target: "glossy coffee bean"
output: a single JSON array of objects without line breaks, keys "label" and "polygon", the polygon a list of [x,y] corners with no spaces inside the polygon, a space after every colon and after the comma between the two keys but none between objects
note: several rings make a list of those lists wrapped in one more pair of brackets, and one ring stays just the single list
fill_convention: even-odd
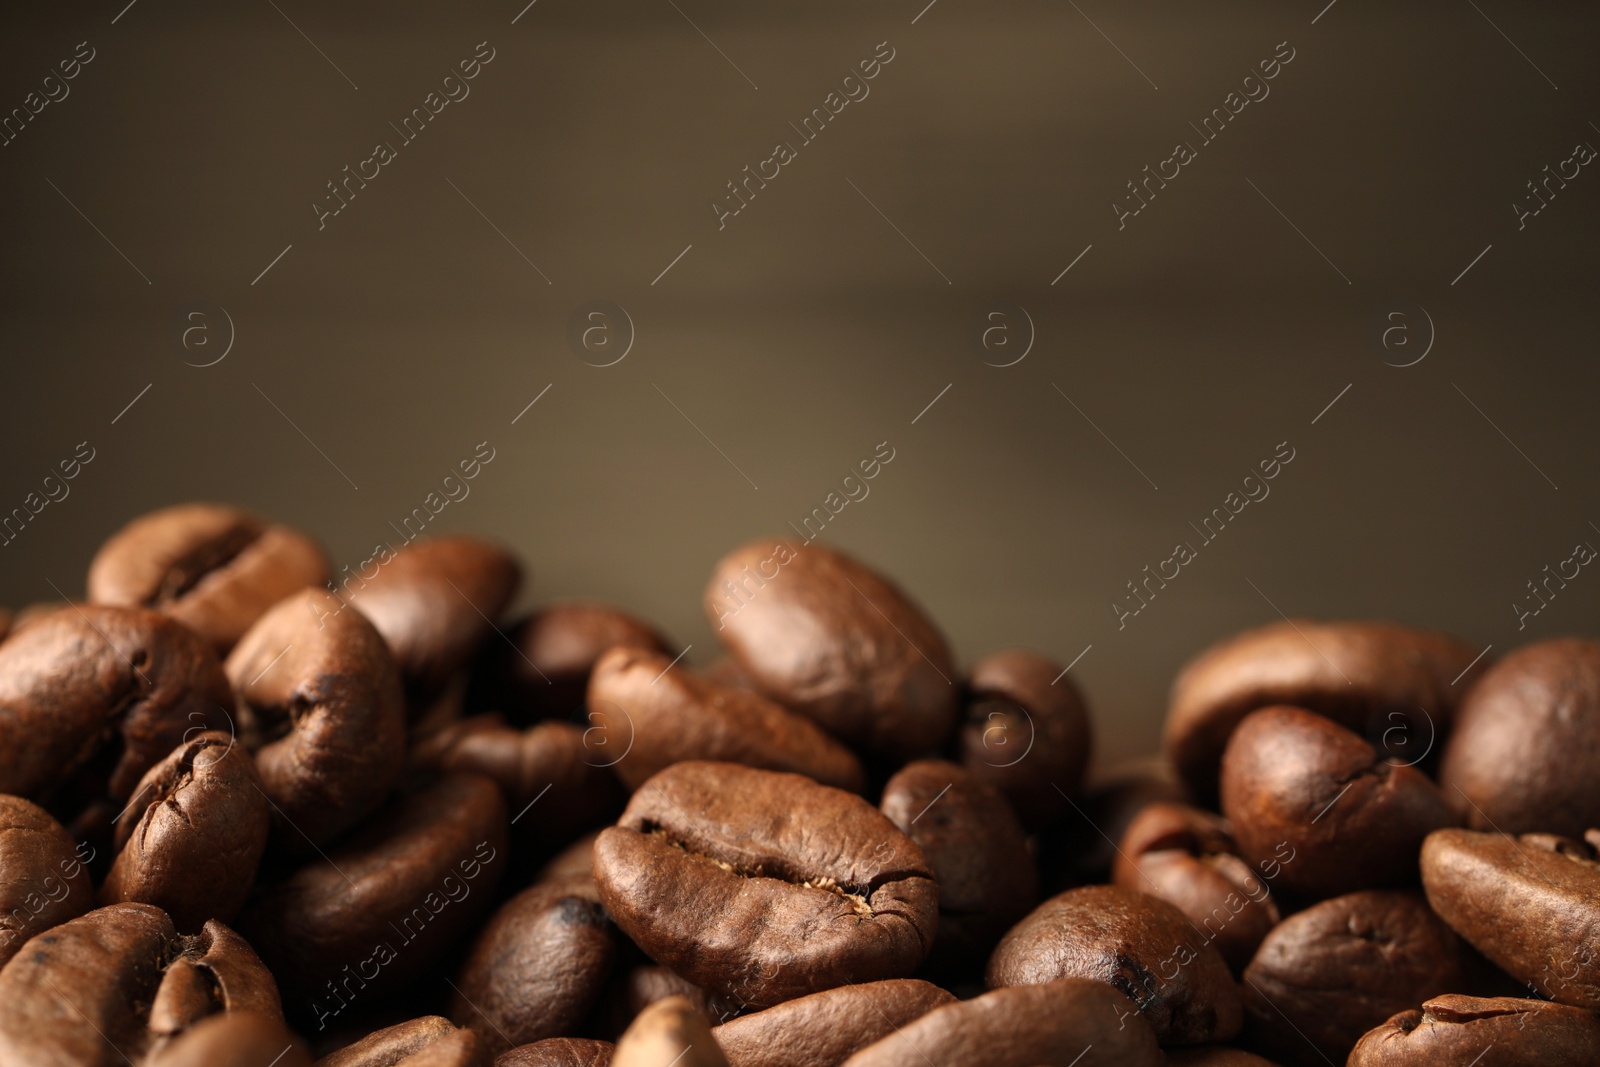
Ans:
[{"label": "glossy coffee bean", "polygon": [[514,1046],[573,1033],[593,1007],[609,976],[617,953],[615,935],[600,903],[592,878],[582,875],[530,886],[501,906],[478,936],[456,981],[450,1014],[457,1024],[472,1028],[491,1050],[498,1052]]},{"label": "glossy coffee bean", "polygon": [[705,1020],[684,997],[672,997],[652,1005],[643,1012],[620,1038],[611,1062],[614,1067],[728,1067],[727,1061],[712,1036]]},{"label": "glossy coffee bean", "polygon": [[1103,982],[1130,998],[1163,1044],[1197,1044],[1230,1039],[1241,1027],[1241,994],[1220,954],[1177,907],[1153,896],[1112,886],[1090,886],[1068,891],[1043,903],[1004,937],[989,961],[985,982],[991,987],[1034,985],[1064,978],[1083,978]]},{"label": "glossy coffee bean", "polygon": [[846,1060],[845,1067],[959,1067],[1160,1067],[1163,1061],[1156,1037],[1133,1003],[1108,985],[1092,980],[1064,979],[1039,984],[998,989],[976,998],[947,1005],[921,1016]]},{"label": "glossy coffee bean", "polygon": [[1113,884],[1159,897],[1177,906],[1213,943],[1236,975],[1244,969],[1264,937],[1282,917],[1268,885],[1239,855],[1226,820],[1189,806],[1160,803],[1147,806],[1129,825],[1122,838],[1113,870]]},{"label": "glossy coffee bean", "polygon": [[1594,844],[1543,834],[1522,834],[1519,838],[1455,829],[1430,834],[1422,849],[1423,883],[1430,903],[1442,919],[1506,972],[1540,996],[1591,1011],[1600,1011],[1600,865]]},{"label": "glossy coffee bean", "polygon": [[1600,825],[1600,791],[1594,784],[1600,777],[1600,641],[1569,639],[1538,643],[1520,648],[1489,669],[1466,694],[1440,764],[1440,787],[1470,828],[1511,834],[1540,832],[1579,837],[1588,828]]},{"label": "glossy coffee bean", "polygon": [[214,731],[201,733],[184,742],[145,775],[116,828],[117,856],[99,892],[100,903],[144,902],[164,909],[180,931],[198,930],[209,918],[231,923],[249,894],[267,841],[270,824],[269,805],[252,757],[230,735]]},{"label": "glossy coffee bean", "polygon": [[240,641],[226,663],[227,672],[238,694],[240,738],[254,751],[264,791],[272,803],[275,834],[287,849],[303,851],[327,844],[372,812],[397,783],[403,766],[405,743],[402,698],[394,660],[375,628],[357,612],[343,609],[325,590],[307,589],[286,598],[266,613]]},{"label": "glossy coffee bean", "polygon": [[610,916],[647,954],[697,984],[758,1008],[840,985],[910,975],[928,954],[936,931],[938,900],[932,870],[916,845],[863,799],[797,775],[753,769],[726,763],[686,762],[667,768],[636,790],[618,825],[603,832],[594,846],[594,870],[600,896]]},{"label": "glossy coffee bean", "polygon": [[145,773],[191,731],[228,728],[234,699],[214,653],[197,635],[163,614],[142,609],[72,605],[37,619],[0,644],[0,792],[35,798],[45,796],[81,771],[93,777],[94,787],[116,801],[125,801]]},{"label": "glossy coffee bean", "polygon": [[499,1055],[494,1060],[493,1067],[610,1067],[615,1053],[615,1045],[605,1041],[576,1038],[552,1038],[517,1047]]},{"label": "glossy coffee bean", "polygon": [[504,549],[483,540],[466,537],[443,537],[409,544],[382,562],[375,576],[345,583],[341,588],[348,602],[372,621],[393,652],[401,673],[413,719],[433,702],[495,632],[494,625],[511,601],[521,581],[521,568]]},{"label": "glossy coffee bean", "polygon": [[835,787],[859,793],[866,779],[857,756],[808,718],[749,691],[721,686],[674,665],[669,654],[624,647],[605,652],[595,666],[588,693],[589,718],[612,736],[629,739],[632,745],[613,770],[632,789],[669,765],[688,760],[716,760],[765,769],[798,773]]},{"label": "glossy coffee bean", "polygon": [[248,1011],[234,1011],[206,1018],[172,1042],[142,1061],[143,1067],[310,1067],[311,1062],[299,1040],[284,1027],[282,1021]]},{"label": "glossy coffee bean", "polygon": [[895,979],[841,987],[799,998],[713,1027],[711,1032],[732,1067],[835,1067],[851,1056],[933,1010],[955,1002],[955,997],[937,986],[915,979]]},{"label": "glossy coffee bean", "polygon": [[960,761],[973,777],[1001,791],[1027,827],[1039,828],[1056,823],[1073,812],[1070,797],[1077,797],[1092,750],[1092,730],[1085,702],[1072,682],[1053,661],[1034,652],[1018,650],[992,654],[976,662],[971,672],[960,739]]},{"label": "glossy coffee bean", "polygon": [[1404,1007],[1450,991],[1473,991],[1484,983],[1481,965],[1466,944],[1431,910],[1420,893],[1408,890],[1367,890],[1327,900],[1287,918],[1269,933],[1244,974],[1245,1005],[1253,1042],[1267,1054],[1287,1064],[1317,1064],[1326,1057],[1340,1063],[1363,1034]]},{"label": "glossy coffee bean", "polygon": [[907,763],[885,786],[879,810],[916,843],[931,866],[938,885],[939,918],[932,959],[957,965],[982,964],[1000,937],[1038,902],[1038,877],[1023,828],[1002,794],[955,764],[935,759]]},{"label": "glossy coffee bean", "polygon": [[220,1012],[254,1012],[281,1026],[282,1016],[273,979],[243,939],[218,923],[208,923],[199,936],[180,937],[163,911],[145,904],[117,904],[92,911],[35,937],[0,971],[0,1063],[102,1065],[123,1064],[164,1048],[208,1016]]},{"label": "glossy coffee bean", "polygon": [[111,536],[100,548],[89,567],[88,590],[90,602],[115,606],[152,608],[175,619],[203,637],[219,655],[224,655],[263,612],[291,593],[308,586],[322,586],[328,579],[328,563],[320,547],[303,533],[238,509],[216,504],[195,503],[175,506],[141,516]]},{"label": "glossy coffee bean", "polygon": [[839,739],[876,753],[901,757],[923,755],[942,744],[953,730],[959,695],[954,668],[946,640],[924,613],[896,586],[853,559],[812,544],[797,549],[783,542],[762,540],[746,544],[720,560],[703,597],[706,611],[723,644],[764,693],[783,705],[809,715]]},{"label": "glossy coffee bean", "polygon": [[409,1056],[454,1033],[458,1028],[443,1016],[423,1016],[377,1030],[354,1042],[317,1060],[316,1067],[392,1067]]},{"label": "glossy coffee bean", "polygon": [[1419,845],[1430,831],[1455,824],[1456,818],[1432,781],[1416,768],[1389,763],[1364,739],[1324,717],[1295,707],[1272,707],[1253,712],[1240,723],[1229,742],[1222,764],[1222,810],[1232,825],[1240,852],[1259,872],[1274,872],[1272,886],[1314,900],[1362,889],[1416,884]]},{"label": "glossy coffee bean", "polygon": [[559,602],[544,607],[510,625],[505,631],[506,640],[487,643],[475,669],[474,687],[483,706],[502,711],[515,722],[565,716],[584,707],[591,671],[604,652],[619,646],[672,655],[676,652],[652,626],[617,607],[589,602]]},{"label": "glossy coffee bean", "polygon": [[44,809],[19,797],[0,795],[0,968],[14,956],[28,939],[84,913],[94,902],[89,873],[71,836]]},{"label": "glossy coffee bean", "polygon": [[1374,740],[1387,738],[1391,756],[1415,764],[1434,741],[1448,733],[1457,701],[1487,664],[1482,660],[1472,664],[1482,650],[1440,633],[1378,622],[1323,622],[1303,619],[1274,623],[1216,643],[1189,662],[1174,681],[1165,734],[1165,751],[1198,800],[1207,801],[1216,796],[1218,763],[1234,729],[1245,716],[1258,708],[1281,705],[1306,708]]},{"label": "glossy coffee bean", "polygon": [[1420,1010],[1403,1011],[1363,1037],[1349,1056],[1348,1067],[1541,1067],[1545,1065],[1587,1065],[1600,1063],[1600,1017],[1570,1006],[1535,1000],[1444,995],[1428,1000]]},{"label": "glossy coffee bean", "polygon": [[266,888],[249,904],[239,923],[279,978],[293,1013],[307,1019],[307,1032],[321,1031],[353,1002],[367,1006],[430,970],[483,914],[505,865],[507,815],[498,788],[482,775],[451,775],[392,804],[324,856],[313,857],[281,883]]}]

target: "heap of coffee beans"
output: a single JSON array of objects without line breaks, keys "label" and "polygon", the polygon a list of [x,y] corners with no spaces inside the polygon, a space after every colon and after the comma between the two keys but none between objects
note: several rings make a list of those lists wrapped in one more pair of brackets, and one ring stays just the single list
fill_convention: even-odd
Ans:
[{"label": "heap of coffee beans", "polygon": [[560,602],[508,618],[523,572],[507,551],[472,537],[417,540],[337,575],[312,537],[228,506],[184,505],[141,517],[111,537],[91,561],[85,600],[0,612],[0,1067],[395,1067],[1067,1067],[1600,1065],[1600,642],[1547,640],[1492,661],[1456,638],[1385,623],[1286,621],[1226,639],[1193,659],[1174,682],[1162,761],[1090,779],[1091,719],[1062,666],[1030,651],[999,651],[961,670],[935,623],[893,583],[858,562],[818,546],[756,540],[724,557],[711,576],[704,606],[726,654],[697,671],[656,627],[610,605]]}]

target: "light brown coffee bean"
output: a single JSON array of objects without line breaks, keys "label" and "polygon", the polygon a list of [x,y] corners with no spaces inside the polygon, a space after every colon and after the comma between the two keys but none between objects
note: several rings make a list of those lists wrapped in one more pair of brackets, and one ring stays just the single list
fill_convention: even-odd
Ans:
[{"label": "light brown coffee bean", "polygon": [[142,1062],[142,1067],[310,1067],[311,1063],[300,1041],[283,1026],[282,1022],[248,1011],[235,1011],[207,1018]]},{"label": "light brown coffee bean", "polygon": [[685,998],[673,997],[650,1005],[619,1039],[612,1061],[613,1067],[728,1067],[728,1063],[712,1036],[705,1020]]},{"label": "light brown coffee bean", "polygon": [[714,1026],[711,1032],[732,1067],[836,1067],[847,1058],[933,1010],[955,1002],[955,997],[937,986],[916,979],[894,979],[840,987],[800,998]]},{"label": "light brown coffee bean", "polygon": [[443,1016],[423,1016],[377,1030],[358,1040],[317,1060],[315,1067],[390,1067],[433,1043],[454,1033],[458,1028]]},{"label": "light brown coffee bean", "polygon": [[610,1067],[615,1053],[615,1045],[606,1041],[576,1038],[553,1038],[520,1046],[503,1053],[495,1058],[493,1067]]}]

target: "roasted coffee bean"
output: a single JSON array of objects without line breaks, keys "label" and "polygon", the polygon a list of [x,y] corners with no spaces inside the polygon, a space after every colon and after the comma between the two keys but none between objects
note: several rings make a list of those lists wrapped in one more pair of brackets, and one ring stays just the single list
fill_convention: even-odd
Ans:
[{"label": "roasted coffee bean", "polygon": [[1054,662],[1034,652],[1018,650],[992,654],[978,661],[972,669],[960,738],[960,762],[974,777],[998,789],[1006,797],[1026,826],[1037,828],[1054,824],[1072,812],[1072,800],[1079,792],[1092,749],[1092,729],[1082,696]]},{"label": "roasted coffee bean", "polygon": [[1266,883],[1239,855],[1226,820],[1185,805],[1151,804],[1136,816],[1121,839],[1112,879],[1120,887],[1147,893],[1171,902],[1207,935],[1236,975],[1244,969],[1264,937],[1282,917]]},{"label": "roasted coffee bean", "polygon": [[1590,827],[1600,826],[1600,745],[1600,641],[1570,639],[1543,642],[1520,648],[1485,672],[1464,698],[1440,765],[1440,783],[1446,797],[1458,809],[1468,827],[1510,834],[1541,832],[1577,837]]},{"label": "roasted coffee bean", "polygon": [[300,1042],[284,1026],[282,1021],[248,1011],[235,1011],[207,1018],[142,1062],[143,1067],[310,1067],[311,1063]]},{"label": "roasted coffee bean", "polygon": [[1349,1056],[1348,1067],[1573,1067],[1600,1063],[1600,1017],[1569,1006],[1536,1000],[1445,995],[1428,1000],[1420,1010],[1403,1011],[1363,1037]]},{"label": "roasted coffee bean", "polygon": [[716,1026],[711,1032],[732,1067],[835,1067],[851,1056],[933,1010],[956,1001],[954,996],[937,986],[916,979],[894,979],[841,987],[799,998]]},{"label": "roasted coffee bean", "polygon": [[632,789],[669,765],[688,760],[717,760],[765,769],[799,773],[836,788],[859,792],[866,781],[860,762],[850,750],[824,732],[814,721],[749,691],[720,686],[673,665],[670,655],[624,647],[605,652],[595,666],[588,693],[589,718],[612,738],[627,738],[631,746],[615,765],[616,774]]},{"label": "roasted coffee bean", "polygon": [[503,869],[507,827],[506,810],[497,787],[482,775],[451,775],[388,806],[338,846],[310,860],[281,883],[267,888],[248,906],[239,923],[279,978],[292,1009],[321,1030],[353,1001],[373,1002],[431,969],[485,911]]},{"label": "roasted coffee bean", "polygon": [[935,936],[938,901],[932,870],[916,845],[864,799],[799,776],[724,763],[686,762],[667,768],[636,790],[618,825],[603,832],[596,843],[594,871],[601,899],[612,918],[648,955],[701,986],[758,1008],[844,984],[909,975],[924,960]]},{"label": "roasted coffee bean", "polygon": [[228,729],[233,696],[215,654],[197,635],[165,615],[142,609],[99,606],[70,606],[38,619],[0,644],[0,792],[36,798],[46,795],[81,771],[92,776],[95,790],[120,802],[129,797],[142,776],[193,730]]},{"label": "roasted coffee bean", "polygon": [[231,922],[248,897],[266,844],[270,825],[269,803],[262,789],[254,761],[230,735],[212,731],[188,739],[145,775],[116,828],[117,857],[100,891],[101,904],[135,901],[156,905],[166,911],[180,931],[196,931],[209,919]]},{"label": "roasted coffee bean", "polygon": [[136,1061],[148,1052],[161,1050],[209,1015],[236,1011],[253,1012],[281,1025],[282,1015],[272,977],[243,939],[218,923],[208,923],[197,937],[180,936],[162,910],[146,904],[117,904],[92,911],[32,938],[0,972],[0,1064],[110,1065]]},{"label": "roasted coffee bean", "polygon": [[879,809],[917,845],[932,868],[938,885],[939,909],[938,929],[931,960],[957,965],[982,964],[1000,937],[1038,902],[1038,876],[1022,826],[1003,795],[956,764],[928,759],[907,764],[886,784]]},{"label": "roasted coffee bean", "polygon": [[1269,933],[1244,974],[1244,997],[1252,1041],[1266,1054],[1287,1064],[1320,1064],[1327,1058],[1340,1063],[1363,1034],[1406,1006],[1449,991],[1473,991],[1485,982],[1480,961],[1428,906],[1421,893],[1408,890],[1366,890],[1325,901],[1287,918]]},{"label": "roasted coffee bean", "polygon": [[713,1038],[705,1020],[685,998],[672,997],[648,1007],[620,1038],[612,1061],[613,1067],[728,1067],[728,1062]]},{"label": "roasted coffee bean", "polygon": [[581,875],[533,885],[502,905],[479,935],[458,978],[449,1015],[461,1026],[472,1028],[492,1051],[572,1033],[593,1007],[610,974],[618,947],[591,877]]},{"label": "roasted coffee bean", "polygon": [[667,968],[654,963],[643,963],[615,972],[587,1026],[596,1033],[615,1039],[651,1004],[675,996],[685,997],[713,1025],[737,1016],[743,1006],[722,995],[710,993]]},{"label": "roasted coffee bean", "polygon": [[239,509],[215,504],[196,503],[175,506],[140,516],[109,538],[96,553],[87,575],[90,602],[115,606],[152,608],[177,620],[204,638],[219,656],[225,654],[262,613],[285,597],[307,586],[322,586],[328,579],[328,563],[320,547],[306,535]]},{"label": "roasted coffee bean", "polygon": [[499,785],[511,811],[521,813],[514,830],[540,852],[563,846],[581,835],[613,820],[625,803],[626,793],[608,763],[603,747],[588,742],[599,733],[566,722],[543,722],[521,731],[507,726],[500,716],[489,713],[451,723],[413,746],[409,760],[412,769],[438,771],[469,771],[487,775]]},{"label": "roasted coffee bean", "polygon": [[1278,1067],[1273,1062],[1244,1050],[1218,1046],[1166,1050],[1165,1067]]},{"label": "roasted coffee bean", "polygon": [[1431,834],[1422,848],[1422,880],[1431,906],[1445,922],[1503,970],[1541,996],[1591,1011],[1600,1011],[1600,864],[1594,844],[1545,834],[1524,834],[1517,838],[1453,829]]},{"label": "roasted coffee bean", "polygon": [[1222,810],[1231,823],[1241,854],[1264,875],[1270,872],[1274,887],[1314,900],[1362,889],[1416,884],[1419,845],[1429,832],[1458,822],[1433,782],[1416,768],[1387,762],[1367,741],[1322,716],[1298,708],[1276,707],[1254,711],[1240,723],[1230,740],[1222,763]]},{"label": "roasted coffee bean", "polygon": [[241,640],[227,661],[227,672],[238,694],[241,738],[255,753],[263,790],[272,802],[276,836],[293,851],[326,844],[371,813],[398,782],[405,756],[403,709],[398,676],[391,654],[372,624],[355,611],[343,610],[327,592],[309,588],[282,601],[266,613]]},{"label": "roasted coffee bean", "polygon": [[1149,895],[1112,886],[1090,886],[1067,891],[1043,903],[1002,938],[989,962],[985,980],[990,987],[1040,984],[1062,978],[1084,978],[1104,982],[1130,998],[1163,1044],[1197,1044],[1230,1039],[1241,1031],[1241,993],[1216,948],[1173,904]]},{"label": "roasted coffee bean", "polygon": [[534,881],[540,882],[556,880],[571,875],[592,876],[593,864],[593,847],[601,831],[597,830],[580,838],[561,850],[537,871]]},{"label": "roasted coffee bean", "polygon": [[392,1067],[414,1053],[456,1032],[457,1027],[443,1016],[423,1016],[378,1030],[345,1047],[318,1059],[314,1067]]},{"label": "roasted coffee bean", "polygon": [[1290,705],[1313,711],[1392,748],[1385,754],[1415,764],[1431,743],[1449,730],[1457,700],[1487,664],[1473,661],[1481,650],[1441,633],[1376,622],[1319,622],[1300,618],[1247,631],[1210,647],[1188,663],[1174,682],[1165,733],[1165,751],[1198,800],[1208,802],[1217,795],[1218,765],[1232,731],[1248,713],[1264,706]]},{"label": "roasted coffee bean", "polygon": [[45,810],[19,797],[0,795],[0,968],[14,956],[28,939],[84,913],[94,901],[89,873],[71,836]]},{"label": "roasted coffee bean", "polygon": [[1030,1067],[1158,1067],[1163,1063],[1156,1037],[1133,1003],[1111,987],[1096,981],[1069,978],[1040,984],[998,989],[971,1000],[949,1004],[919,1017],[846,1060],[845,1067]]},{"label": "roasted coffee bean", "polygon": [[501,711],[516,722],[563,716],[583,708],[593,667],[606,651],[619,646],[673,655],[666,641],[651,625],[616,607],[586,602],[563,602],[546,606],[512,624],[505,632],[506,641],[494,640],[485,645],[475,670],[474,695],[479,705]]},{"label": "roasted coffee bean", "polygon": [[490,1067],[492,1058],[485,1045],[474,1031],[459,1029],[398,1061],[395,1067]]},{"label": "roasted coffee bean", "polygon": [[572,1038],[553,1038],[517,1047],[502,1054],[495,1058],[493,1067],[611,1067],[616,1046],[606,1041]]},{"label": "roasted coffee bean", "polygon": [[495,623],[513,598],[521,580],[521,568],[506,551],[490,543],[469,537],[446,537],[410,543],[381,562],[375,577],[344,583],[344,598],[372,621],[393,652],[405,686],[410,714],[414,720],[434,701],[495,632]]},{"label": "roasted coffee bean", "polygon": [[950,651],[940,631],[899,588],[854,560],[811,543],[798,550],[781,541],[755,541],[738,548],[719,562],[703,597],[706,611],[728,651],[766,694],[783,705],[811,716],[837,737],[875,753],[901,757],[924,755],[941,745],[953,730],[959,696]]}]

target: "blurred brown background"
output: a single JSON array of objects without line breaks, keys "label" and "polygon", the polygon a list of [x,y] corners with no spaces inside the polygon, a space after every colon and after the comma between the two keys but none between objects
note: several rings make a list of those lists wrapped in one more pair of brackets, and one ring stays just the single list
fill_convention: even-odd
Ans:
[{"label": "blurred brown background", "polygon": [[[484,440],[496,457],[428,529],[481,532],[512,544],[532,570],[525,601],[582,595],[617,601],[660,623],[704,665],[716,647],[697,600],[714,560],[739,541],[797,524],[884,440],[896,457],[820,537],[883,568],[928,606],[965,662],[1004,645],[1034,645],[1069,663],[1096,710],[1103,763],[1153,748],[1172,672],[1208,641],[1285,614],[1386,617],[1451,629],[1500,653],[1526,640],[1598,629],[1600,580],[1586,569],[1535,616],[1526,584],[1600,536],[1594,423],[1598,170],[1573,157],[1577,144],[1600,145],[1594,6],[1478,2],[1149,4],[922,1],[748,5],[698,0],[312,5],[284,0],[228,5],[115,0],[85,5],[12,7],[0,17],[0,108],[19,108],[0,147],[4,240],[0,512],[22,506],[85,440],[95,459],[0,549],[0,604],[78,594],[97,543],[136,513],[186,499],[232,500],[317,532],[339,565],[355,565]],[[1285,440],[1296,458],[1210,545],[1191,530]],[[1184,539],[1199,557],[1121,630],[1113,603]],[[782,140],[797,154],[723,229],[711,204]],[[1182,141],[1198,155],[1120,230],[1112,204]],[[794,130],[864,59],[894,55],[810,144]],[[1265,59],[1293,57],[1209,144],[1196,129]],[[317,204],[383,140],[396,155],[319,230]],[[408,144],[395,127],[446,89],[457,94]],[[613,306],[586,350],[568,326],[596,300]],[[1536,216],[1527,184],[1567,167]],[[443,80],[476,53],[493,56],[464,87]],[[59,62],[93,54],[64,82]]]}]

